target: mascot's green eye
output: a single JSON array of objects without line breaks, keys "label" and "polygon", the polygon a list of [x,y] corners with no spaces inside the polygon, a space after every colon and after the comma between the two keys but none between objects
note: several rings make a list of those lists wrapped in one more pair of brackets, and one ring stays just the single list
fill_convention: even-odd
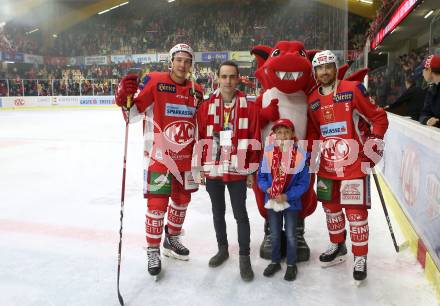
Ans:
[{"label": "mascot's green eye", "polygon": [[281,50],[277,49],[273,51],[271,56],[273,57],[276,56],[280,55],[280,51]]}]

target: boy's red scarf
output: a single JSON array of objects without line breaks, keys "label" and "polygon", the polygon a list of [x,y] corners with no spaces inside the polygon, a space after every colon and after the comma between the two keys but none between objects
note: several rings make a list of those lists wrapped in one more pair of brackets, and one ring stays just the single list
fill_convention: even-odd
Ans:
[{"label": "boy's red scarf", "polygon": [[[297,151],[297,147],[295,146],[290,150],[283,153],[279,146],[277,144],[274,148],[272,160],[271,165],[271,174],[273,179],[270,194],[270,198],[272,199],[281,194],[282,194],[286,186],[286,183],[290,181],[292,174],[287,174],[290,168],[290,172],[295,168],[295,164]],[[285,156],[283,161],[283,155],[286,154],[290,155],[286,158]]]}]

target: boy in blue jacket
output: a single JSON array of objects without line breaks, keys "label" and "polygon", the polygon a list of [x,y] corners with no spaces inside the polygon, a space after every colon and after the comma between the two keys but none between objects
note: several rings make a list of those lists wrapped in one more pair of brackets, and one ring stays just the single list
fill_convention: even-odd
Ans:
[{"label": "boy in blue jacket", "polygon": [[269,224],[271,232],[272,254],[272,258],[271,262],[264,271],[264,276],[271,276],[281,269],[281,253],[280,249],[281,243],[281,234],[284,218],[284,227],[286,235],[287,244],[286,257],[287,267],[284,279],[288,281],[294,281],[297,273],[296,260],[296,249],[297,245],[296,236],[296,227],[298,212],[302,208],[301,197],[308,188],[310,180],[308,168],[306,165],[306,151],[298,146],[293,123],[287,119],[280,119],[272,126],[272,132],[275,137],[275,141],[270,142],[265,148],[263,158],[259,168],[257,180],[259,186],[265,193],[265,206],[268,211]]}]

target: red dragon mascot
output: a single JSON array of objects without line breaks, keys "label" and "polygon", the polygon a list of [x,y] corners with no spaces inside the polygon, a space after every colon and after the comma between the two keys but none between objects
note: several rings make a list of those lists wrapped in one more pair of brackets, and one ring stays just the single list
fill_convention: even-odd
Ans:
[{"label": "red dragon mascot", "polygon": [[[255,46],[250,52],[255,56],[257,63],[256,77],[262,85],[264,92],[257,97],[256,103],[261,106],[261,118],[262,140],[266,139],[270,132],[274,121],[284,117],[294,122],[296,134],[299,140],[306,140],[307,114],[307,94],[315,85],[312,70],[311,59],[317,51],[307,51],[302,43],[297,41],[280,41],[273,48],[268,46]],[[313,187],[315,178],[312,174],[309,190],[302,196],[303,209],[298,220],[297,231],[297,261],[307,261],[310,256],[310,250],[304,238],[304,219],[316,210],[317,200]],[[260,257],[267,259],[271,258],[270,230],[267,219],[264,226],[265,236],[260,248]],[[255,183],[254,190],[260,214],[266,219],[267,213],[264,207],[264,195]]]}]

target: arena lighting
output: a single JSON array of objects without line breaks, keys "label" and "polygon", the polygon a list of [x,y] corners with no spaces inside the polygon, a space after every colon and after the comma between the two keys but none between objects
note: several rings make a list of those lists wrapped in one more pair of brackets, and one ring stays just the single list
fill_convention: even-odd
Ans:
[{"label": "arena lighting", "polygon": [[0,22],[0,27],[2,27],[6,25],[6,22]]},{"label": "arena lighting", "polygon": [[171,3],[175,1],[176,0],[167,0],[168,3]]},{"label": "arena lighting", "polygon": [[118,5],[117,5],[105,10],[98,12],[98,15],[100,15],[108,12],[117,8],[125,5],[129,3],[129,1],[127,1],[122,3]]},{"label": "arena lighting", "polygon": [[389,22],[386,26],[381,28],[377,33],[375,37],[371,42],[370,45],[373,50],[382,42],[386,35],[396,28],[415,7],[421,0],[403,0],[399,6],[392,15]]},{"label": "arena lighting", "polygon": [[424,17],[424,19],[427,19],[434,11],[435,10],[430,10]]},{"label": "arena lighting", "polygon": [[373,0],[360,0],[358,1],[365,4],[369,4],[369,5],[373,4]]},{"label": "arena lighting", "polygon": [[28,35],[31,34],[39,30],[39,28],[35,28],[37,29],[34,29],[25,33]]}]

